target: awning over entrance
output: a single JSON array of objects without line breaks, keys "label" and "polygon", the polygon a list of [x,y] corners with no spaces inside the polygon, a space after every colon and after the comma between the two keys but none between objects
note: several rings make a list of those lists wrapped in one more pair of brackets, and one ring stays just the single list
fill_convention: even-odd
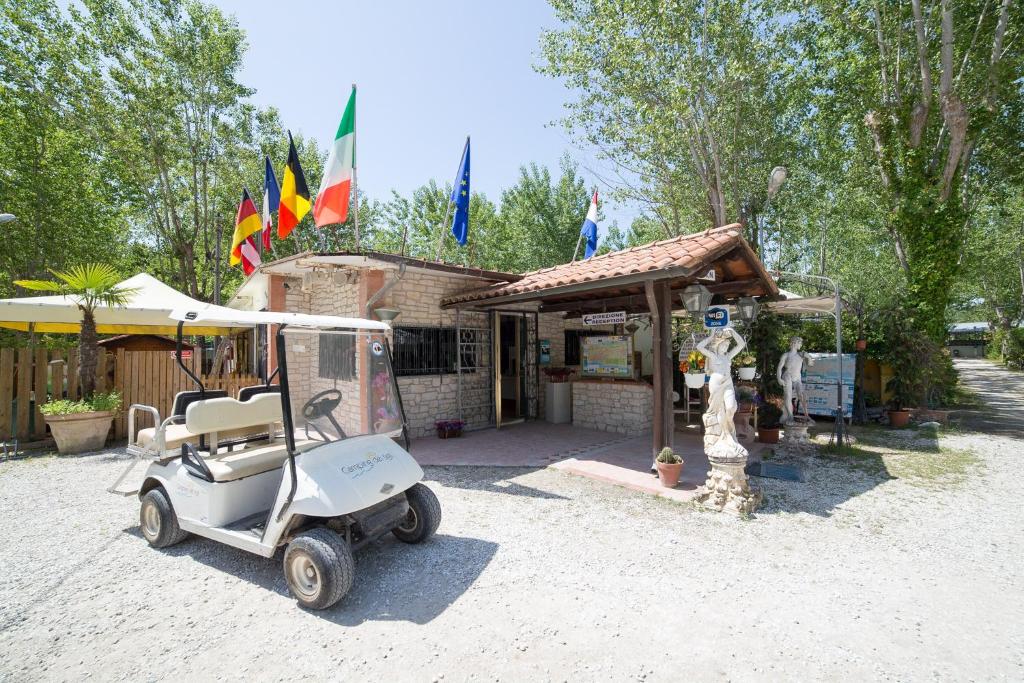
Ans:
[{"label": "awning over entrance", "polygon": [[541,312],[565,312],[572,314],[608,310],[623,310],[633,313],[646,313],[650,310],[646,292],[646,283],[657,282],[668,286],[672,300],[672,308],[683,308],[678,292],[690,284],[700,282],[716,295],[715,303],[726,303],[740,296],[778,296],[779,289],[742,235],[742,226],[734,224],[702,232],[678,237],[524,274],[521,279],[477,289],[444,299],[442,306],[483,309],[536,301]]}]

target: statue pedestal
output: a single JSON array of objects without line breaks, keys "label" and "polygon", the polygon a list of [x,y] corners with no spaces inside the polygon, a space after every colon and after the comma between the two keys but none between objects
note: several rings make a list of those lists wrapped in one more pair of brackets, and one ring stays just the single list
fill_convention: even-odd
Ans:
[{"label": "statue pedestal", "polygon": [[703,416],[705,427],[704,445],[711,467],[704,485],[697,490],[695,499],[706,507],[720,511],[729,511],[745,514],[752,513],[761,503],[762,495],[759,489],[751,487],[744,469],[746,465],[748,453],[746,449],[726,434],[724,438],[716,415],[707,413]]},{"label": "statue pedestal", "polygon": [[750,486],[748,477],[745,472],[746,459],[739,461],[721,461],[711,458],[710,463],[712,468],[704,485],[697,490],[696,500],[706,507],[721,511],[730,511],[742,514],[750,514],[758,508],[762,501],[762,493],[758,488]]},{"label": "statue pedestal", "polygon": [[802,416],[796,416],[794,421],[783,425],[783,437],[781,445],[784,450],[799,452],[813,450],[814,444],[808,433],[809,428],[815,424],[814,421]]}]

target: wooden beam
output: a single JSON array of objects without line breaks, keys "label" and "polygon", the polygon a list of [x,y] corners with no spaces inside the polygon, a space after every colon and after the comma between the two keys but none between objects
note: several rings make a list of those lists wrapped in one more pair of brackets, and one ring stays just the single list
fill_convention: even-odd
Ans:
[{"label": "wooden beam", "polygon": [[642,307],[646,309],[646,300],[645,295],[633,295],[621,296],[604,299],[590,299],[579,301],[571,301],[540,305],[539,312],[549,312],[580,311],[592,309],[598,310],[607,307],[612,309],[624,307]]},{"label": "wooden beam", "polygon": [[707,285],[708,290],[714,294],[720,294],[724,296],[735,295],[746,295],[751,294],[756,291],[759,292],[763,290],[763,283],[760,279],[754,278],[751,279],[735,280]]}]

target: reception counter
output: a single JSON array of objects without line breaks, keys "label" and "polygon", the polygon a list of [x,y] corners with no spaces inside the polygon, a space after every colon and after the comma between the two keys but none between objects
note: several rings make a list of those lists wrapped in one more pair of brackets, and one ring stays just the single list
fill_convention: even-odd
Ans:
[{"label": "reception counter", "polygon": [[649,434],[652,430],[654,397],[652,387],[642,381],[583,379],[572,382],[572,423],[576,426],[629,435]]}]

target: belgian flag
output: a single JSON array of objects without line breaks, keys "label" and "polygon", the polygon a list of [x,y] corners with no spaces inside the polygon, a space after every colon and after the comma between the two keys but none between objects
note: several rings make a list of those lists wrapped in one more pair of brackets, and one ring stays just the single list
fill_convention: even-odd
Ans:
[{"label": "belgian flag", "polygon": [[311,206],[309,190],[306,181],[290,131],[289,132],[289,153],[283,176],[280,197],[278,229],[278,235],[280,239],[285,239],[310,210]]}]

